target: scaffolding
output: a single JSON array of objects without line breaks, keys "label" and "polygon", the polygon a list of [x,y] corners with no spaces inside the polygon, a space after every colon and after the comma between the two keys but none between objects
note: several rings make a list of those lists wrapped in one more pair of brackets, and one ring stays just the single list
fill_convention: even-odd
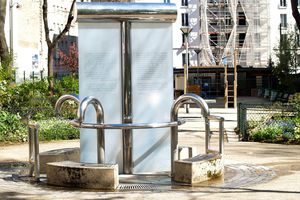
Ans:
[{"label": "scaffolding", "polygon": [[199,3],[200,25],[199,32],[200,42],[199,46],[201,50],[199,54],[200,65],[228,65],[229,68],[234,66],[234,53],[237,49],[237,64],[242,66],[253,67],[264,67],[268,65],[268,62],[270,53],[269,51],[270,41],[268,33],[269,23],[269,11],[268,0],[200,0]]}]

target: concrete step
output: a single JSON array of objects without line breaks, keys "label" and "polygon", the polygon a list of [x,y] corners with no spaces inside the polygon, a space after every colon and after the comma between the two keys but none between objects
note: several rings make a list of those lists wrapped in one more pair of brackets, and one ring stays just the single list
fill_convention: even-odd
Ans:
[{"label": "concrete step", "polygon": [[193,184],[198,183],[212,179],[217,178],[223,175],[224,171],[224,165],[223,160],[221,155],[217,154],[205,154],[203,155],[198,155],[194,157],[181,160],[176,160],[174,164],[174,178],[173,176],[174,181],[180,182],[182,183]]},{"label": "concrete step", "polygon": [[75,187],[92,189],[96,189],[115,190],[119,184],[118,168],[118,164],[85,164],[76,162],[68,161],[62,161],[60,162],[47,163],[46,169],[47,179],[47,184],[52,185],[66,187]]},{"label": "concrete step", "polygon": [[58,149],[47,151],[40,153],[40,172],[41,174],[45,174],[46,172],[46,164],[52,162],[66,161],[70,161],[79,162],[80,160],[80,148],[76,147],[78,148],[66,148]]}]

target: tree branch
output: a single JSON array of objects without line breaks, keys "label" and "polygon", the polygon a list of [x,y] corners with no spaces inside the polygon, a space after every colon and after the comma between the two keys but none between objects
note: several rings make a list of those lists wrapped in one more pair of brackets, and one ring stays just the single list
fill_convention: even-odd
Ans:
[{"label": "tree branch", "polygon": [[73,0],[73,1],[70,8],[68,16],[67,22],[62,32],[58,34],[58,36],[53,40],[53,44],[55,44],[70,30],[71,24],[74,18],[73,13],[73,11],[76,0]]},{"label": "tree branch", "polygon": [[300,31],[300,14],[298,8],[298,1],[296,0],[291,0],[292,14],[295,20],[299,31]]},{"label": "tree branch", "polygon": [[42,5],[43,11],[43,21],[44,23],[45,37],[48,48],[50,48],[52,44],[51,40],[50,39],[49,33],[48,18],[48,4],[47,0],[43,0],[43,7]]}]

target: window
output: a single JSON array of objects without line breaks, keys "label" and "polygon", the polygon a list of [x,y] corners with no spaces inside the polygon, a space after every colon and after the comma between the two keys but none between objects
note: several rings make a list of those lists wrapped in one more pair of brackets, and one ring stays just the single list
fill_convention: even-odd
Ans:
[{"label": "window", "polygon": [[181,14],[182,18],[182,26],[189,26],[188,13],[183,13]]},{"label": "window", "polygon": [[[187,53],[182,53],[182,65],[184,66],[186,63],[186,56],[185,58],[186,54]],[[190,55],[188,52],[188,64],[190,67]]]},{"label": "window", "polygon": [[287,6],[286,1],[287,0],[280,0],[280,6],[282,7],[286,7]]},{"label": "window", "polygon": [[255,33],[255,40],[256,44],[260,44],[261,42],[260,37],[260,33]]},{"label": "window", "polygon": [[181,6],[188,6],[188,0],[181,0]]},{"label": "window", "polygon": [[238,25],[246,25],[246,18],[244,13],[243,12],[239,12],[238,15]]},{"label": "window", "polygon": [[240,33],[239,36],[238,40],[239,38],[238,42],[240,48],[241,47],[243,46],[246,35],[246,33]]},{"label": "window", "polygon": [[280,26],[286,28],[287,26],[287,15],[285,14],[280,14],[280,23],[281,21]]},{"label": "window", "polygon": [[261,57],[261,56],[260,52],[256,52],[254,53],[255,59],[254,57],[255,61],[260,61]]},{"label": "window", "polygon": [[232,23],[231,18],[226,18],[225,21],[226,26],[227,25],[231,25],[231,21]]}]

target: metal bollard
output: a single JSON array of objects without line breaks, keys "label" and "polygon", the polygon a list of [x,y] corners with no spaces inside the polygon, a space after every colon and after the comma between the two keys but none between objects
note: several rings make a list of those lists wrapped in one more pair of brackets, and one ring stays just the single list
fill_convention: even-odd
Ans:
[{"label": "metal bollard", "polygon": [[29,176],[33,176],[33,173],[36,181],[39,181],[40,175],[40,170],[39,151],[39,140],[38,133],[39,125],[37,124],[30,124],[30,123],[28,124],[29,128],[28,127],[29,133],[28,137],[29,141],[29,164],[30,162]]}]

